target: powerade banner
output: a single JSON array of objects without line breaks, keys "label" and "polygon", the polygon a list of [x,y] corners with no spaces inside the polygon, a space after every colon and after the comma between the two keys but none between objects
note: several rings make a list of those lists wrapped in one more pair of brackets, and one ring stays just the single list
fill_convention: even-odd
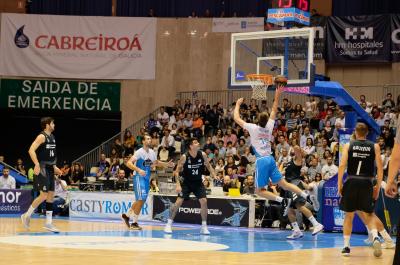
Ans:
[{"label": "powerade banner", "polygon": [[31,15],[25,14],[3,14],[1,23],[0,62],[0,75],[85,79],[155,79],[156,22],[156,18],[108,17],[88,16]]},{"label": "powerade banner", "polygon": [[391,62],[390,49],[391,45],[390,38],[390,16],[386,15],[378,15],[376,16],[363,16],[341,17],[329,17],[327,25],[326,60],[329,63],[385,62]]},{"label": "powerade banner", "polygon": [[400,60],[400,15],[396,14],[392,14],[394,15],[391,15],[391,49],[392,61],[395,62],[399,62]]},{"label": "powerade banner", "polygon": [[0,108],[25,109],[58,110],[91,111],[120,112],[120,83],[106,82],[63,81],[59,80],[4,79],[3,79],[2,78],[0,89]]},{"label": "powerade banner", "polygon": [[31,190],[14,190],[2,189],[4,190],[0,190],[0,214],[21,214],[27,211],[31,204],[32,200]]},{"label": "powerade banner", "polygon": [[[242,227],[248,227],[249,223],[249,200],[244,200],[225,198],[207,198],[208,208],[208,212],[207,223],[211,225],[220,225]],[[200,203],[196,200],[188,200],[190,201],[185,201],[179,209],[175,219],[176,222],[187,223],[194,223],[201,224]],[[153,219],[166,222],[170,214],[170,209],[176,200],[177,196],[161,195],[154,195],[153,200]]]},{"label": "powerade banner", "polygon": [[[120,219],[122,213],[126,213],[131,207],[135,199],[134,193],[125,194],[115,193],[81,192],[77,191],[68,193],[70,197],[69,212],[70,217],[99,218],[106,219]],[[152,208],[153,204],[152,200],[153,196],[149,195],[147,200],[143,206],[138,220],[152,220]]]}]

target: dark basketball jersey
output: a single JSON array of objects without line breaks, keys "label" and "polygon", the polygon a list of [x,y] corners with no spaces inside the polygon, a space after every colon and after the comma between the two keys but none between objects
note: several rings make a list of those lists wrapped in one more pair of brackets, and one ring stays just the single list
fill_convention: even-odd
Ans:
[{"label": "dark basketball jersey", "polygon": [[204,159],[201,151],[199,151],[194,159],[188,152],[186,155],[186,160],[184,165],[183,168],[182,176],[185,182],[197,182],[202,181],[202,175],[204,171]]},{"label": "dark basketball jersey", "polygon": [[299,166],[295,164],[294,160],[291,160],[288,164],[285,170],[285,179],[289,182],[291,182],[295,180],[300,180],[300,173],[302,166],[302,165]]},{"label": "dark basketball jersey", "polygon": [[40,132],[45,136],[45,142],[39,146],[36,153],[40,164],[51,165],[55,165],[57,161],[56,150],[56,144],[54,135],[48,135],[44,132]]},{"label": "dark basketball jersey", "polygon": [[348,159],[347,174],[354,176],[371,177],[375,176],[375,154],[374,143],[370,141],[366,140],[354,140],[350,142],[348,155]]}]

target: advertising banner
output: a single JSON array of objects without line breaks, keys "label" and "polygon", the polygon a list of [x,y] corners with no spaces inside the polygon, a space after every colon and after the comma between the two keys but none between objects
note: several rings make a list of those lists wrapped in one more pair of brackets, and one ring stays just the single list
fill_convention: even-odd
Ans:
[{"label": "advertising banner", "polygon": [[0,89],[0,108],[32,109],[51,110],[95,111],[116,112],[120,112],[120,83],[106,82],[60,81],[62,80],[39,80],[17,79],[2,79]]},{"label": "advertising banner", "polygon": [[[82,192],[77,191],[68,193],[70,197],[69,212],[70,217],[77,217],[111,219],[120,219],[122,214],[127,212],[130,208],[135,200],[135,197],[133,193],[123,193],[91,192]],[[152,220],[153,195],[149,195],[147,200],[143,206],[142,211],[139,217],[139,220]]]},{"label": "advertising banner", "polygon": [[212,23],[212,32],[246,32],[263,31],[264,29],[264,18],[260,17],[250,17],[248,18],[213,18]]},{"label": "advertising banner", "polygon": [[[249,200],[244,200],[228,198],[207,198],[208,206],[208,215],[207,222],[211,225],[220,225],[240,227],[249,227]],[[190,201],[185,201],[179,209],[175,219],[176,222],[187,223],[194,223],[201,224],[200,203],[196,200],[188,200]],[[158,195],[154,195],[153,200],[153,219],[166,222],[169,217],[171,205],[176,201],[177,196]]]},{"label": "advertising banner", "polygon": [[271,8],[269,9],[268,10],[268,15],[267,22],[275,24],[278,24],[284,22],[296,22],[305,25],[309,25],[310,23],[310,13],[297,8]]},{"label": "advertising banner", "polygon": [[327,17],[321,17],[313,17],[311,20],[311,27],[313,27],[314,31],[314,60],[319,60],[324,59],[325,53],[325,45],[326,25]]},{"label": "advertising banner", "polygon": [[[338,176],[336,175],[325,182],[323,186],[322,201],[323,199],[322,210],[322,222],[325,231],[342,231],[345,213],[339,209],[340,197],[338,194],[337,182]],[[353,222],[353,232],[357,233],[361,233],[366,232],[365,226],[357,215],[356,215]]]},{"label": "advertising banner", "polygon": [[156,20],[155,18],[79,16],[42,15],[24,14],[7,14],[3,13],[1,23],[0,62],[0,74],[8,76],[23,76],[83,79],[146,79],[151,80],[155,79]]},{"label": "advertising banner", "polygon": [[31,190],[14,190],[2,189],[4,190],[0,190],[0,214],[21,214],[27,211],[30,206],[32,202],[32,199]]},{"label": "advertising banner", "polygon": [[327,24],[326,60],[330,63],[369,62],[390,62],[391,60],[390,50],[391,46],[390,35],[390,16],[386,15],[377,15],[375,16],[362,16],[340,17],[329,17]]},{"label": "advertising banner", "polygon": [[391,49],[392,61],[395,62],[399,62],[400,60],[400,15],[398,14],[392,14],[391,17]]}]

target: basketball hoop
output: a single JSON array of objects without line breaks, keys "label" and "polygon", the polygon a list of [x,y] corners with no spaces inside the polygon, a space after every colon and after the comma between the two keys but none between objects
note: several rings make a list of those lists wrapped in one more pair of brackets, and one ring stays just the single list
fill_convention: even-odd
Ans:
[{"label": "basketball hoop", "polygon": [[269,86],[273,84],[274,80],[273,75],[267,74],[250,74],[246,75],[247,80],[249,81],[252,88],[252,99],[261,100],[266,100],[267,98],[267,93],[266,93]]}]

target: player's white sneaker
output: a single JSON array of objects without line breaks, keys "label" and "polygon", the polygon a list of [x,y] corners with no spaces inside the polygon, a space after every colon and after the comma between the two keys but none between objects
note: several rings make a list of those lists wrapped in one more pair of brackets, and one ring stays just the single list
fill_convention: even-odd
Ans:
[{"label": "player's white sneaker", "polygon": [[168,234],[171,234],[172,232],[172,225],[171,225],[167,223],[164,228],[164,232]]},{"label": "player's white sneaker", "polygon": [[371,233],[369,233],[368,236],[368,238],[364,240],[364,243],[367,245],[372,245],[373,243],[373,238]]},{"label": "player's white sneaker", "polygon": [[55,233],[59,233],[60,231],[52,224],[45,224],[45,226],[43,228],[51,232]]},{"label": "player's white sneaker", "polygon": [[286,237],[289,240],[295,240],[303,237],[305,235],[300,231],[292,231],[294,232],[290,235]]},{"label": "player's white sneaker", "polygon": [[29,229],[30,225],[30,217],[26,215],[28,214],[25,213],[21,215],[21,219],[22,223],[25,228],[25,229]]},{"label": "player's white sneaker", "polygon": [[384,249],[393,249],[397,246],[396,245],[391,239],[390,241],[386,241],[381,244],[381,247]]},{"label": "player's white sneaker", "polygon": [[207,227],[208,226],[202,226],[200,232],[202,235],[210,235],[210,233]]},{"label": "player's white sneaker", "polygon": [[324,227],[323,225],[319,223],[319,224],[314,227],[313,230],[312,234],[313,236],[317,234],[322,231]]}]

